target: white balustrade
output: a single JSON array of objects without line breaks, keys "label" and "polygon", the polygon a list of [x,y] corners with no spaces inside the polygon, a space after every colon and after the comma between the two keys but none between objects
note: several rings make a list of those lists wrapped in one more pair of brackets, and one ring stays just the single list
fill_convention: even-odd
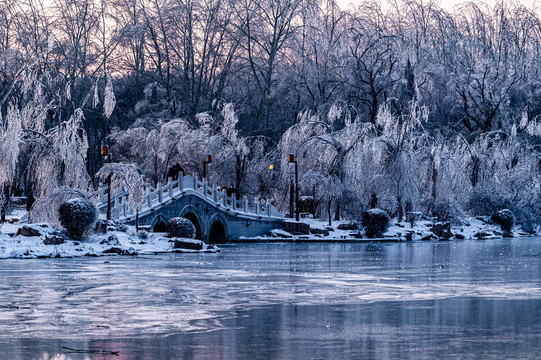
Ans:
[{"label": "white balustrade", "polygon": [[267,199],[266,208],[267,212],[267,216],[269,216],[270,218],[271,214],[271,204],[270,199]]},{"label": "white balustrade", "polygon": [[[209,185],[206,177],[198,181],[197,174],[194,174],[193,178],[187,178],[180,173],[178,179],[174,180],[169,176],[165,185],[158,181],[156,190],[151,188],[150,184],[146,184],[145,193],[145,203],[140,210],[144,211],[151,208],[155,200],[159,205],[172,199],[175,192],[178,191],[179,194],[193,186],[193,190],[217,204],[223,205],[227,209],[231,209],[253,215],[273,217],[272,206],[269,198],[264,204],[260,204],[258,197],[254,197],[253,208],[252,204],[245,195],[239,200],[234,196],[229,197],[225,189],[221,189],[216,185]],[[132,208],[129,204],[129,193],[123,188],[118,192],[112,195],[112,214],[113,218],[133,216],[137,214],[137,210]],[[94,196],[99,202],[99,208],[102,209],[106,206],[107,200],[107,186],[101,186],[95,191]],[[177,186],[178,190],[174,190]]]},{"label": "white balustrade", "polygon": [[146,199],[147,197],[147,202],[148,208],[151,208],[152,206],[151,192],[151,188],[150,185],[148,185],[147,190],[147,194]]},{"label": "white balustrade", "polygon": [[168,184],[167,182],[168,187],[167,189],[168,193],[168,197],[171,198],[173,197],[173,181],[171,177],[168,178]]}]

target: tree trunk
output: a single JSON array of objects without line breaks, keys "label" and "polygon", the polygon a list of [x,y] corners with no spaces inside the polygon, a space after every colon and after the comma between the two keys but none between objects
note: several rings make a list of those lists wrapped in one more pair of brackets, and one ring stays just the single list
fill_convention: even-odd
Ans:
[{"label": "tree trunk", "polygon": [[339,221],[340,220],[341,204],[339,199],[336,204],[335,219],[335,221]]},{"label": "tree trunk", "polygon": [[432,181],[432,185],[431,196],[434,201],[436,200],[437,192],[437,178],[438,174],[436,166],[433,163]]},{"label": "tree trunk", "polygon": [[0,223],[4,223],[6,220],[6,214],[10,199],[10,185],[4,185],[4,187],[2,190],[2,194],[0,208]]},{"label": "tree trunk", "polygon": [[331,209],[332,199],[330,199],[328,203],[328,212],[329,226],[332,226],[332,220]]},{"label": "tree trunk", "polygon": [[399,196],[397,196],[398,215],[398,219],[400,222],[403,218],[403,210],[401,201],[401,197]]}]

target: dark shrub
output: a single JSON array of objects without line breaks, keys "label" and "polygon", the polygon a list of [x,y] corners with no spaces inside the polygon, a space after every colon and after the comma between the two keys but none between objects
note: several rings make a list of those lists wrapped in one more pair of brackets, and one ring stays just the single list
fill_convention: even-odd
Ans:
[{"label": "dark shrub", "polygon": [[88,231],[92,229],[98,217],[98,214],[95,205],[91,202],[87,200],[79,198],[75,198],[61,204],[59,208],[59,220],[62,226],[66,229],[67,233],[70,238],[79,240],[83,238]]},{"label": "dark shrub", "polygon": [[508,209],[516,218],[516,224],[520,225],[524,231],[530,232],[534,232],[536,225],[541,222],[541,208],[536,200],[530,201],[526,201],[514,202],[508,199],[505,199],[499,195],[489,194],[485,192],[474,192],[467,205],[469,211],[473,216],[483,215],[483,216],[496,214],[499,210]]},{"label": "dark shrub", "polygon": [[515,222],[515,217],[512,211],[508,209],[504,209],[497,212],[491,216],[491,220],[495,223],[501,226],[502,231],[505,233],[511,233],[512,227],[514,226]]},{"label": "dark shrub", "polygon": [[365,228],[366,235],[371,238],[376,237],[382,237],[389,225],[390,219],[389,215],[384,210],[378,209],[371,209],[363,213],[362,224]]},{"label": "dark shrub", "polygon": [[433,202],[428,205],[431,215],[435,217],[438,222],[449,222],[453,225],[458,226],[464,224],[464,215],[462,211],[458,205],[454,202],[450,202],[436,201],[438,202]]},{"label": "dark shrub", "polygon": [[195,238],[196,231],[195,227],[191,221],[187,219],[179,217],[174,217],[176,218],[172,218],[168,221],[166,226],[168,235],[171,237],[189,238],[191,239]]},{"label": "dark shrub", "polygon": [[469,200],[467,206],[467,210],[474,216],[483,216],[490,215],[494,214],[500,210],[505,209],[509,209],[513,207],[513,203],[510,201],[498,195],[481,192],[477,191],[472,194]]}]

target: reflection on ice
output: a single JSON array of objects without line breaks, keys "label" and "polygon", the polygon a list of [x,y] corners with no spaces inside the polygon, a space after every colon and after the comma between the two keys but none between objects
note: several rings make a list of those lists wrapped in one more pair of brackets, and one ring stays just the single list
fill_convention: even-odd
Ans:
[{"label": "reflection on ice", "polygon": [[[431,327],[446,326],[447,322],[467,321],[469,315],[463,311],[474,311],[478,317],[485,309],[470,309],[472,299],[489,304],[493,312],[496,300],[514,301],[518,304],[539,303],[541,297],[541,243],[539,238],[525,239],[434,243],[362,244],[250,244],[226,246],[221,254],[189,255],[166,254],[158,257],[24,260],[2,260],[0,268],[0,344],[13,344],[16,339],[34,339],[38,342],[53,338],[60,343],[85,339],[108,339],[105,350],[110,348],[112,339],[131,338],[142,339],[156,336],[201,333],[212,330],[228,331],[232,320],[243,323],[237,316],[251,316],[271,306],[280,306],[280,312],[292,307],[300,309],[317,308],[321,314],[351,308],[358,321],[372,323],[390,309],[414,311],[417,315],[426,313],[417,304],[428,306],[426,312],[434,312],[434,306],[455,299],[426,320]],[[368,329],[353,323],[341,330],[349,332],[353,326],[359,334]],[[329,327],[345,327],[344,323],[329,319]],[[366,310],[372,309],[372,320],[366,318]],[[287,320],[281,325],[292,331]]]}]

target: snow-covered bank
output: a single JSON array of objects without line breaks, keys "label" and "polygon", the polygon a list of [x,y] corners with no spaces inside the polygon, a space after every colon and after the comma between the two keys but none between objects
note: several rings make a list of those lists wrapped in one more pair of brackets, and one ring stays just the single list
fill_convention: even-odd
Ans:
[{"label": "snow-covered bank", "polygon": [[[66,258],[88,256],[135,255],[151,255],[169,252],[219,252],[218,248],[198,240],[188,239],[167,238],[161,233],[135,232],[135,229],[129,227],[124,231],[110,231],[105,234],[99,234],[92,235],[87,239],[81,241],[69,240],[64,240],[59,231],[47,224],[11,224],[7,223],[0,226],[0,258],[49,258],[53,257]],[[29,236],[33,229],[37,236]]]},{"label": "snow-covered bank", "polygon": [[[412,227],[410,223],[405,221],[398,222],[393,219],[383,238],[368,238],[360,225],[355,223],[344,221],[335,221],[329,226],[327,220],[311,219],[312,218],[302,219],[298,223],[309,225],[309,233],[288,232],[283,230],[273,230],[267,235],[254,238],[240,238],[239,242],[269,241],[274,242],[305,242],[330,241],[345,242],[368,241],[430,241],[464,239],[480,239],[478,240],[501,238],[503,233],[499,225],[491,223],[489,217],[467,218],[461,226],[450,226],[451,237],[443,237],[435,234],[433,228],[435,221],[429,220],[417,220]],[[512,231],[512,237],[530,236],[535,234],[527,233],[516,227]],[[290,219],[288,222],[296,223]]]}]

